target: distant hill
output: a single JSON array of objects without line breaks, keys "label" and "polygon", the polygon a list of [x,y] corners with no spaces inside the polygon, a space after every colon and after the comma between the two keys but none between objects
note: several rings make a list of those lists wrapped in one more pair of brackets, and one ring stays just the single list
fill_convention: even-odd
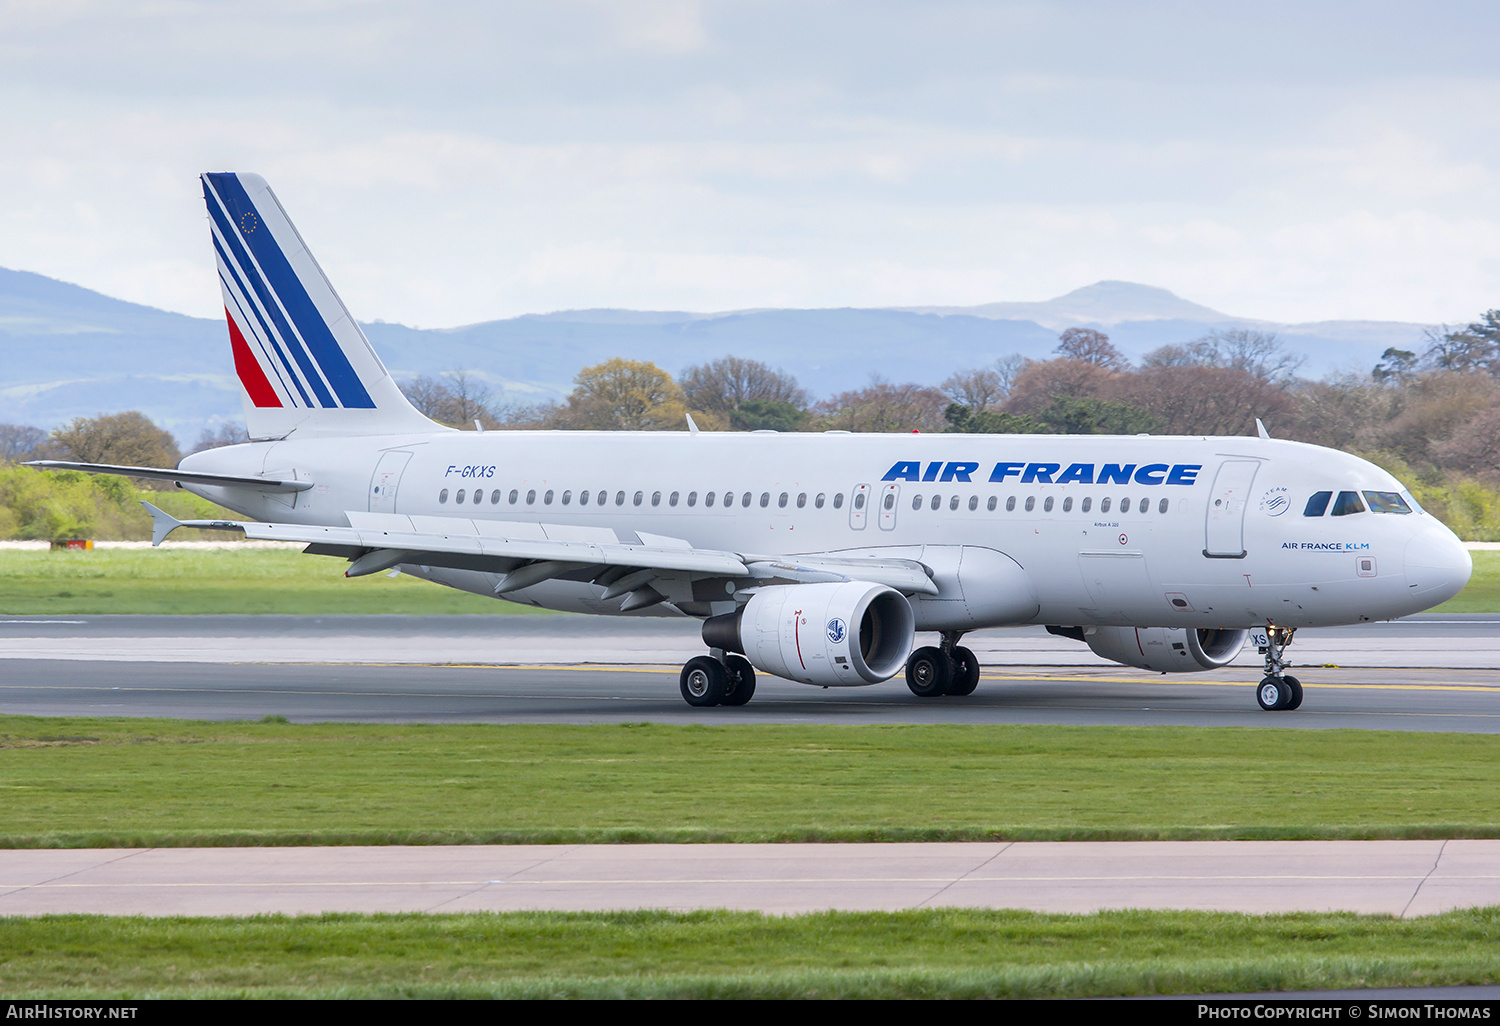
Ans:
[{"label": "distant hill", "polygon": [[[1162,344],[1186,342],[1214,328],[1247,327],[1278,332],[1290,349],[1309,356],[1302,372],[1315,377],[1343,367],[1370,368],[1388,346],[1418,347],[1424,324],[1343,321],[1285,325],[1225,315],[1151,286],[1102,281],[1043,303],[996,303],[964,308],[749,310],[719,313],[651,312],[604,309],[537,314],[447,329],[418,329],[380,322],[363,325],[373,345],[398,379],[462,369],[475,373],[513,402],[565,396],[578,368],[616,356],[652,361],[675,374],[687,366],[729,354],[757,359],[790,372],[816,397],[864,386],[874,374],[894,382],[938,383],[953,372],[1014,353],[1041,360],[1053,350],[1059,330],[1076,325],[1099,327],[1132,359]],[[76,416],[137,408],[190,442],[205,425],[240,418],[238,393],[223,321],[190,317],[115,299],[37,274],[0,268],[0,421],[49,428]]]}]

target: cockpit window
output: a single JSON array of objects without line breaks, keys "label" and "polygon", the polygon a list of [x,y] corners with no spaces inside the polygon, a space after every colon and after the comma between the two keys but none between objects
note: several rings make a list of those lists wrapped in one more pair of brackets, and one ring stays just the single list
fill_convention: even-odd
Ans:
[{"label": "cockpit window", "polygon": [[1309,498],[1304,511],[1304,517],[1320,517],[1324,515],[1332,497],[1332,491],[1320,491],[1315,493]]},{"label": "cockpit window", "polygon": [[1408,514],[1412,512],[1411,508],[1400,494],[1396,492],[1381,492],[1368,490],[1363,493],[1371,511],[1377,513],[1385,513]]},{"label": "cockpit window", "polygon": [[1343,516],[1361,513],[1365,511],[1365,507],[1358,493],[1353,491],[1340,491],[1335,501],[1332,512],[1332,516]]}]

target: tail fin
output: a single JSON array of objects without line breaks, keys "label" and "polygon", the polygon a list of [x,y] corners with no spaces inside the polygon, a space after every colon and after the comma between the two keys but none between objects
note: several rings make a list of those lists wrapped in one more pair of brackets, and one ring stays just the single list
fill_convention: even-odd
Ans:
[{"label": "tail fin", "polygon": [[280,438],[289,435],[358,435],[427,432],[438,428],[407,401],[326,278],[264,179],[255,174],[209,173],[201,176],[209,214],[235,367],[243,389],[242,400],[251,438]]}]

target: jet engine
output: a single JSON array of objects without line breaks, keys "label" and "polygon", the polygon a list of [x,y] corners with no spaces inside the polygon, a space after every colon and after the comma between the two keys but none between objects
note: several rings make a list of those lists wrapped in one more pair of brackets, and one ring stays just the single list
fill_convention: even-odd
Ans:
[{"label": "jet engine", "polygon": [[907,600],[891,587],[856,581],[767,587],[754,592],[747,604],[735,612],[706,619],[701,632],[708,647],[742,653],[757,670],[805,683],[828,686],[853,686],[879,683],[902,670],[914,642],[915,617]]},{"label": "jet engine", "polygon": [[1064,628],[1047,628],[1050,632],[1085,641],[1096,655],[1115,662],[1158,672],[1199,672],[1227,665],[1239,654],[1250,632],[1245,629],[1203,628],[1132,628],[1128,627]]}]

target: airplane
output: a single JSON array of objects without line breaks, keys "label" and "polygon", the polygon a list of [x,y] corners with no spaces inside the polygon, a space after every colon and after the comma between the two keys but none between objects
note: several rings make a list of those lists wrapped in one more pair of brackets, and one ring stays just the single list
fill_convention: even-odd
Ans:
[{"label": "airplane", "polygon": [[[306,553],[343,558],[350,578],[389,570],[503,601],[581,613],[699,618],[706,652],[680,670],[681,696],[694,707],[743,706],[754,694],[757,671],[821,687],[874,685],[904,672],[909,691],[922,699],[973,694],[981,665],[961,637],[981,628],[1039,625],[1117,663],[1165,674],[1226,667],[1252,636],[1266,658],[1256,700],[1264,710],[1296,710],[1304,693],[1284,654],[1296,629],[1391,619],[1436,606],[1464,588],[1473,567],[1463,543],[1388,472],[1348,453],[1266,436],[1244,437],[699,432],[670,432],[460,431],[429,420],[408,403],[262,177],[243,173],[206,173],[201,179],[250,442],[194,453],[169,469],[34,460],[31,466],[169,480],[252,520],[177,520],[152,506],[154,545],[179,527],[238,530],[249,538],[301,542]],[[914,648],[917,632],[937,632],[939,643]]]}]

